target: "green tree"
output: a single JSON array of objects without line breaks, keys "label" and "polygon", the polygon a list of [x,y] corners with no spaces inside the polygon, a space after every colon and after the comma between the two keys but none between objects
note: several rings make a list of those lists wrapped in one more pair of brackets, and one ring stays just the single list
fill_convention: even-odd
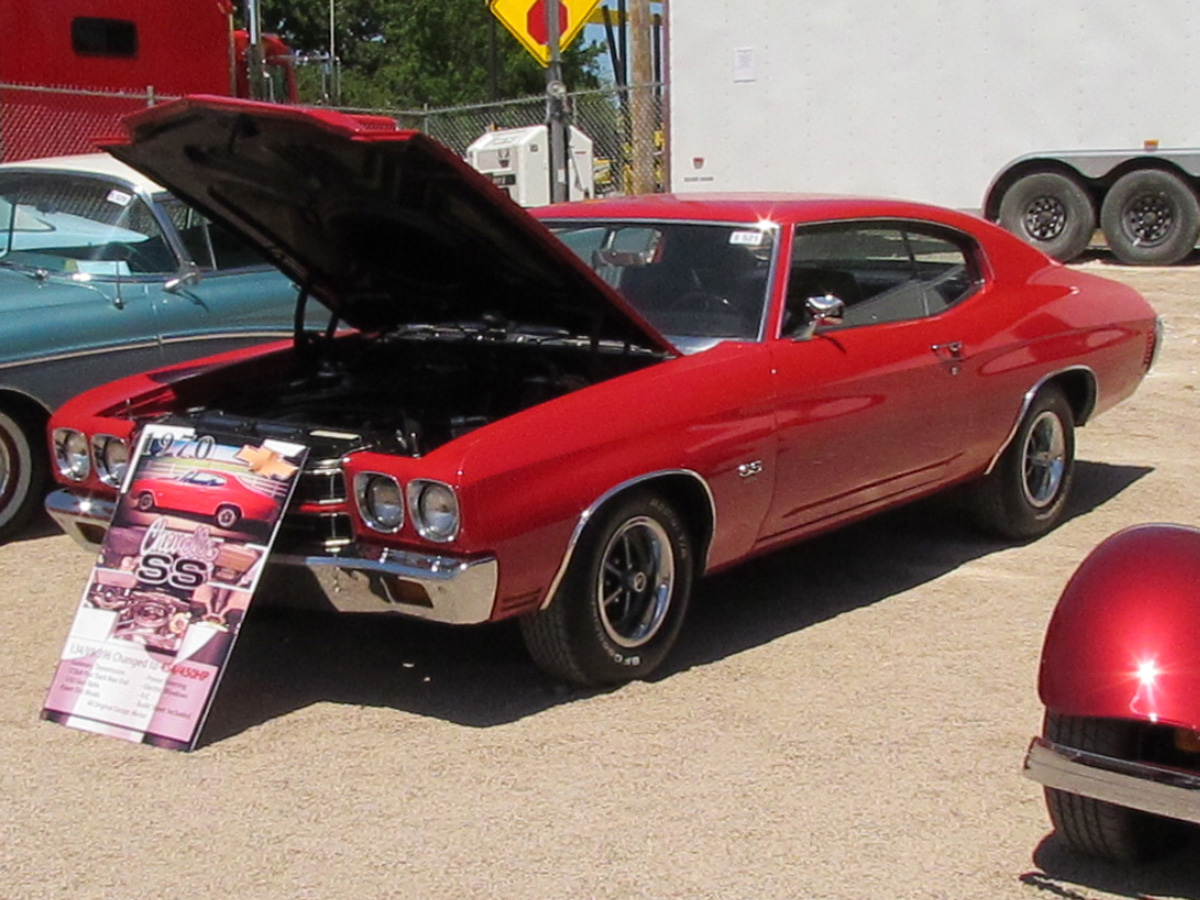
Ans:
[{"label": "green tree", "polygon": [[[263,30],[277,33],[297,51],[328,52],[331,2],[334,11],[336,54],[341,63],[341,106],[414,109],[486,102],[493,100],[492,49],[493,20],[485,0],[266,0],[261,4]],[[495,26],[495,98],[503,99],[541,94],[545,88],[545,71],[498,22]],[[578,40],[563,56],[564,79],[572,90],[597,86],[598,82],[594,66],[603,48],[596,43],[581,47]]]}]

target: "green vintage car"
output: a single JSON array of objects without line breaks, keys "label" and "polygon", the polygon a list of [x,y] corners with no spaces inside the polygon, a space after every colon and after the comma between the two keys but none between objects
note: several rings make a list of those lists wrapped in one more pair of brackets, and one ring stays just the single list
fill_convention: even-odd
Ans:
[{"label": "green vintage car", "polygon": [[63,401],[89,387],[135,372],[293,334],[297,287],[252,250],[140,174],[102,153],[0,165],[0,540],[16,534],[40,502],[47,473],[43,431],[49,413]]}]

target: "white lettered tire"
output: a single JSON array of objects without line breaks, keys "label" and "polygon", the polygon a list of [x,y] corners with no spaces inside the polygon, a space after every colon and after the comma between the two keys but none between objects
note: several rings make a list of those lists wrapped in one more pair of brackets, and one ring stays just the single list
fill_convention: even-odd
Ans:
[{"label": "white lettered tire", "polygon": [[676,641],[688,607],[694,571],[692,539],[679,514],[663,497],[650,492],[634,491],[609,503],[586,525],[564,578],[548,608],[521,619],[522,636],[534,661],[550,675],[580,686],[618,683],[647,676],[659,666]]}]

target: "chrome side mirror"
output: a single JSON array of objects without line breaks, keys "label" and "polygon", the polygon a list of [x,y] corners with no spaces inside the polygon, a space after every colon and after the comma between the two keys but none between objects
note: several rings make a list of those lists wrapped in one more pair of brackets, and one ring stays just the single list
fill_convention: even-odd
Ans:
[{"label": "chrome side mirror", "polygon": [[804,303],[804,308],[807,318],[803,326],[797,330],[792,340],[801,341],[810,339],[819,326],[840,325],[844,321],[845,305],[843,300],[835,295],[827,294],[808,297]]},{"label": "chrome side mirror", "polygon": [[170,293],[180,293],[184,288],[197,285],[201,280],[200,268],[194,262],[188,262],[183,265],[175,276],[167,280],[163,285],[163,289]]}]

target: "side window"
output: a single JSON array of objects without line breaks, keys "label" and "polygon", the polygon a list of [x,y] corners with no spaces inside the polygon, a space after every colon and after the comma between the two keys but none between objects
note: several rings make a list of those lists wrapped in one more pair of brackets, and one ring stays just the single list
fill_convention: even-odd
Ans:
[{"label": "side window", "polygon": [[162,203],[176,230],[187,256],[203,271],[219,271],[265,265],[266,261],[257,251],[225,228],[208,220],[197,211],[175,200]]},{"label": "side window", "polygon": [[845,303],[844,327],[900,321],[935,315],[972,293],[980,283],[975,246],[965,235],[924,223],[863,223],[859,222],[798,227],[794,237],[784,328],[786,333],[794,330],[806,320],[805,302],[809,297],[832,294]]},{"label": "side window", "polygon": [[138,54],[138,40],[137,27],[134,21],[104,18],[84,17],[73,18],[71,25],[71,39],[74,52],[81,55],[121,58],[135,58]]}]

